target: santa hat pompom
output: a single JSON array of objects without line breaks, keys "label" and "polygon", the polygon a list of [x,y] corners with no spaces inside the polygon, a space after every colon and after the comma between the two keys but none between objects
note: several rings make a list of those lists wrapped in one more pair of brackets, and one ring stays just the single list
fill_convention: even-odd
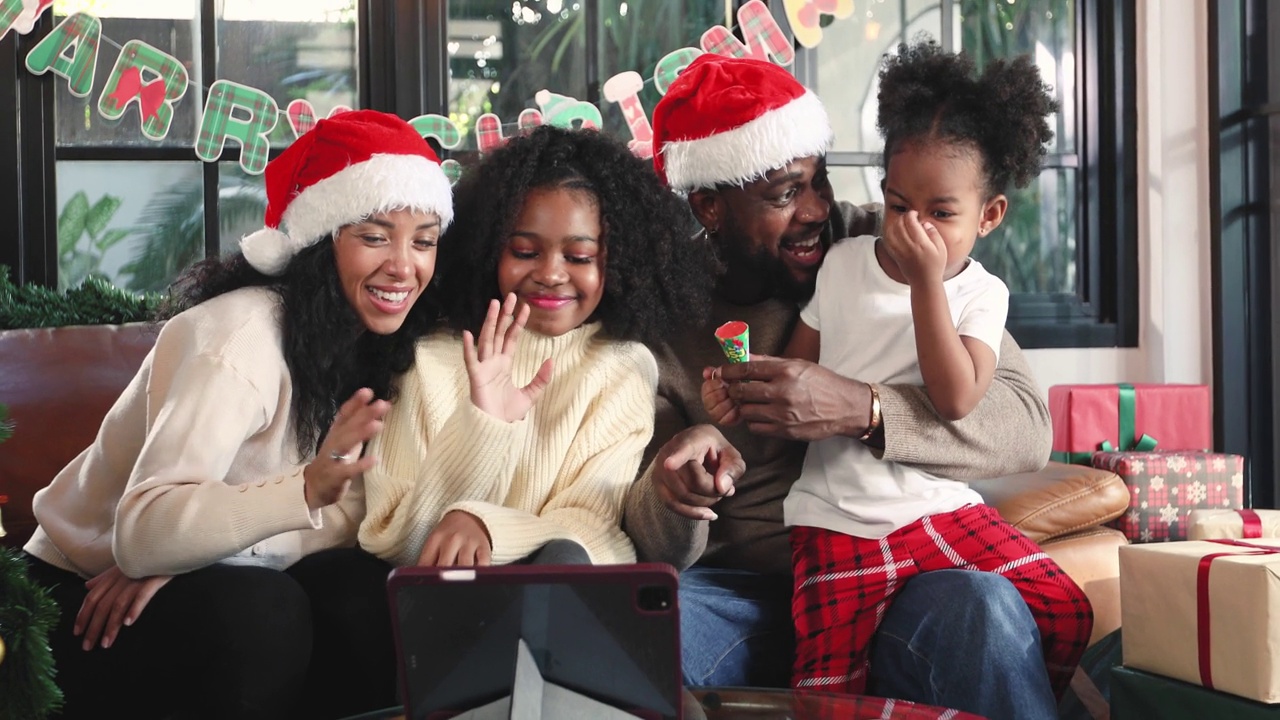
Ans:
[{"label": "santa hat pompom", "polygon": [[249,264],[262,273],[273,276],[281,274],[295,253],[289,236],[277,229],[265,227],[242,237],[240,241],[241,251]]}]

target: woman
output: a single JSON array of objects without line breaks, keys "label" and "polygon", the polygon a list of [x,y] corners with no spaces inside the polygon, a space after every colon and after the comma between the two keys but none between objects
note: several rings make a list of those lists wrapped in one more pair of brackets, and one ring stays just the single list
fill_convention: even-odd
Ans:
[{"label": "woman", "polygon": [[375,459],[361,456],[364,445],[379,431],[397,376],[412,365],[414,341],[432,327],[436,314],[422,298],[434,272],[436,244],[452,215],[450,186],[429,146],[407,123],[388,114],[359,110],[322,121],[267,166],[267,227],[242,240],[243,253],[198,264],[175,284],[172,313],[136,376],[106,416],[95,443],[74,460],[32,502],[40,527],[26,547],[33,577],[50,589],[64,612],[51,638],[67,715],[278,717],[296,702],[310,658],[313,634],[309,599],[297,581],[281,571],[312,552],[352,544],[363,509],[363,493],[353,484]]}]

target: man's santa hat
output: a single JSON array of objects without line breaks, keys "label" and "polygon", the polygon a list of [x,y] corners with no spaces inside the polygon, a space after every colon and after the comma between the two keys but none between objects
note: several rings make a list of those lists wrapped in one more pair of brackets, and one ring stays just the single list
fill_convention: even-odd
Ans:
[{"label": "man's santa hat", "polygon": [[734,58],[708,53],[698,57],[682,71],[655,108],[652,122],[655,170],[672,189],[683,192],[725,184],[740,185],[762,178],[768,171],[785,166],[794,159],[826,154],[834,137],[822,102],[783,68],[767,61]]},{"label": "man's santa hat", "polygon": [[240,244],[246,260],[256,269],[267,275],[279,275],[298,252],[335,233],[339,228],[378,213],[401,209],[420,210],[438,215],[443,232],[453,217],[451,188],[438,159],[422,136],[402,119],[390,114],[369,110],[357,110],[322,119],[267,165],[265,179],[268,202],[264,228],[243,237]]}]

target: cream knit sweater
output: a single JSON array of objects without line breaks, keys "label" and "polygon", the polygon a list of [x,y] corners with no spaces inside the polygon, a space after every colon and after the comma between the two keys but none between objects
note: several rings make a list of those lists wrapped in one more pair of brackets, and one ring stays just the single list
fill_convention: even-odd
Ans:
[{"label": "cream knit sweater", "polygon": [[32,507],[40,526],[24,549],[49,563],[89,578],[117,565],[130,577],[183,573],[226,560],[284,569],[312,551],[353,544],[364,501],[357,483],[339,504],[310,512],[304,497],[302,470],[312,457],[299,458],[291,416],[292,380],[283,356],[278,297],[264,288],[245,288],[211,299],[168,320],[138,372],[105,417],[95,441],[35,496]]},{"label": "cream knit sweater", "polygon": [[621,527],[622,505],[653,431],[657,368],[651,352],[638,343],[610,341],[599,336],[600,326],[595,322],[555,338],[526,331],[520,340],[512,375],[520,387],[529,382],[547,356],[556,360],[552,380],[525,420],[503,423],[472,404],[460,339],[444,332],[420,342],[414,367],[402,380],[400,394],[370,450],[379,463],[365,475],[367,514],[359,530],[359,542],[368,550],[399,566],[416,564],[426,539],[445,513],[459,509],[481,520],[492,540],[492,563],[505,564],[522,558],[554,539],[570,539],[584,546],[595,564],[635,562],[635,550]]}]

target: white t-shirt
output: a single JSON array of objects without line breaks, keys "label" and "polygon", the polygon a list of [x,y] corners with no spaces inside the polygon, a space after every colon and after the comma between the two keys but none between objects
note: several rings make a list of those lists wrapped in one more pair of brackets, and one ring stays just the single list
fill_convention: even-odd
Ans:
[{"label": "white t-shirt", "polygon": [[[815,295],[801,313],[802,321],[821,333],[820,364],[843,376],[873,383],[923,384],[915,340],[909,286],[892,280],[881,268],[875,256],[875,237],[846,238],[831,248],[818,275]],[[880,538],[926,515],[948,512],[983,500],[963,482],[940,478],[907,465],[878,460],[862,442],[841,435],[809,444],[801,476],[784,502],[786,525],[813,526],[863,538]],[[983,341],[998,355],[1008,308],[1008,289],[972,258],[963,270],[944,284],[951,314],[959,333]]]}]

